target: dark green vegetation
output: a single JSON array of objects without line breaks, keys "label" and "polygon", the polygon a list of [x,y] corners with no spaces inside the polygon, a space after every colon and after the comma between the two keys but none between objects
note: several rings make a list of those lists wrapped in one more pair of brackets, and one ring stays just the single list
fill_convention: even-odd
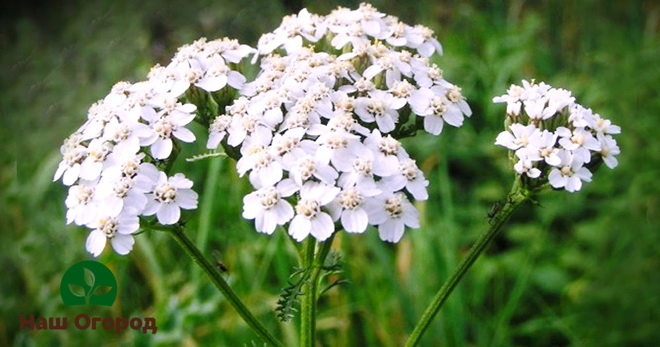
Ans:
[{"label": "dark green vegetation", "polygon": [[[659,142],[660,88],[660,7],[655,1],[433,1],[423,0],[405,6],[392,0],[373,3],[381,11],[434,28],[446,52],[438,61],[448,79],[460,85],[475,114],[461,130],[447,127],[439,139],[425,134],[406,143],[431,182],[429,201],[419,205],[423,220],[421,229],[408,232],[397,246],[381,242],[373,228],[363,235],[338,235],[346,265],[344,275],[351,283],[333,288],[321,299],[318,323],[320,344],[331,346],[400,346],[436,290],[487,223],[488,210],[507,192],[512,180],[504,149],[492,145],[501,128],[505,106],[491,104],[491,97],[504,93],[510,83],[532,78],[572,90],[580,102],[622,127],[620,165],[614,171],[603,167],[580,193],[554,192],[542,196],[539,207],[527,206],[520,210],[460,285],[423,339],[424,345],[470,346],[660,346],[660,147]],[[0,98],[0,229],[0,345],[115,344],[130,343],[248,345],[257,338],[168,235],[155,233],[138,235],[133,253],[121,258],[107,249],[99,259],[116,273],[120,293],[114,307],[64,307],[58,295],[61,276],[72,263],[89,258],[84,248],[86,229],[64,225],[66,187],[50,182],[59,158],[58,149],[63,139],[82,123],[90,104],[106,95],[116,80],[141,81],[154,63],[167,63],[177,47],[200,37],[234,37],[253,45],[260,34],[273,29],[285,14],[293,12],[298,5],[273,2],[189,0],[162,5],[159,0],[123,5],[112,1],[94,2],[72,1],[65,5],[23,6],[0,10],[0,60],[2,64]],[[187,231],[207,255],[219,249],[230,283],[267,327],[288,344],[295,345],[297,322],[279,323],[274,312],[279,293],[296,263],[295,253],[281,231],[270,237],[255,232],[251,223],[240,218],[242,196],[249,190],[247,180],[237,178],[232,162],[218,159],[188,163],[185,172],[194,179],[197,192],[215,192],[214,197],[204,197]],[[159,329],[155,336],[129,330],[120,335],[104,331],[18,331],[18,314],[72,318],[80,313],[111,317],[156,317]],[[313,12],[325,14],[336,5],[303,2]],[[217,169],[217,180],[207,174]]]}]

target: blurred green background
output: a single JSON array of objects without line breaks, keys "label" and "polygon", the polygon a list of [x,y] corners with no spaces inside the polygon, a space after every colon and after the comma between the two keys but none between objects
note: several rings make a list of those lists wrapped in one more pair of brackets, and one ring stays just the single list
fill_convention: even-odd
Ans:
[{"label": "blurred green background", "polygon": [[[470,272],[424,337],[423,345],[474,346],[660,346],[660,147],[658,142],[660,109],[660,5],[655,1],[497,1],[493,0],[400,2],[390,0],[372,2],[379,10],[434,29],[446,52],[437,60],[447,79],[461,86],[475,114],[461,129],[446,128],[441,137],[420,136],[406,143],[431,182],[429,201],[418,205],[422,214],[422,229],[409,231],[398,245],[383,244],[373,228],[363,235],[342,235],[337,241],[346,262],[344,277],[352,283],[332,289],[319,305],[319,346],[397,346],[403,343],[435,291],[485,227],[489,206],[505,195],[511,182],[505,150],[492,144],[501,127],[505,106],[491,104],[492,96],[503,94],[511,83],[533,78],[573,91],[578,101],[622,127],[620,165],[615,170],[601,169],[580,193],[555,192],[542,196],[540,206],[522,208]],[[140,81],[155,63],[166,64],[179,46],[201,37],[233,37],[254,45],[260,34],[274,29],[285,15],[304,7],[324,15],[338,5],[357,7],[357,2],[199,1],[79,1],[45,3],[36,1],[5,3],[0,11],[1,92],[0,97],[0,190],[0,264],[3,276],[0,285],[0,345],[28,346],[97,344],[106,345],[201,345],[244,346],[259,341],[167,234],[139,235],[133,253],[122,258],[107,249],[99,259],[116,273],[119,284],[119,299],[112,308],[64,307],[59,296],[60,278],[70,265],[90,257],[85,250],[86,229],[65,225],[65,186],[51,182],[62,140],[83,123],[89,105],[104,97],[117,80]],[[230,270],[227,279],[269,329],[289,345],[296,345],[297,322],[278,323],[273,312],[278,294],[297,260],[284,235],[265,236],[254,231],[251,223],[240,218],[242,196],[250,190],[246,180],[237,178],[232,162],[206,160],[187,165],[185,173],[194,178],[196,191],[216,193],[202,201],[203,218],[194,220],[187,233],[209,254],[217,248]],[[104,317],[156,317],[159,330],[154,336],[130,330],[120,334],[101,331],[18,331],[18,314],[35,314],[39,317],[73,317],[81,312]],[[217,170],[219,179],[207,176]]]}]

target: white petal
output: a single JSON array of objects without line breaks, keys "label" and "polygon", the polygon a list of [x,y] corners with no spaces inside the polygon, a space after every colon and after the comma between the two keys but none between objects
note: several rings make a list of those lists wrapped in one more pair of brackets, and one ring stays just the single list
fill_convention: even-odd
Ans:
[{"label": "white petal", "polygon": [[567,191],[572,192],[578,191],[580,190],[582,186],[582,182],[579,177],[575,176],[567,177],[566,186],[567,187],[565,187]]},{"label": "white petal", "polygon": [[272,186],[276,184],[282,179],[283,171],[281,165],[277,162],[273,162],[259,170],[258,175],[261,182],[262,186]]},{"label": "white petal", "polygon": [[52,181],[57,181],[69,167],[68,166],[64,161],[63,161],[59,163],[59,164],[55,174],[54,175]]},{"label": "white petal", "polygon": [[362,21],[362,26],[365,33],[371,36],[376,36],[380,33],[381,29],[381,28],[378,21],[376,20],[370,20],[368,21]]},{"label": "white petal", "polygon": [[429,182],[424,179],[419,178],[409,182],[406,186],[407,191],[413,195],[414,199],[419,201],[423,201],[428,199],[428,193],[426,188]]},{"label": "white petal", "polygon": [[385,156],[379,156],[373,163],[373,172],[377,175],[383,177],[392,175],[398,173],[399,169],[399,161],[395,156],[391,155]]},{"label": "white petal", "polygon": [[326,213],[321,212],[312,219],[311,224],[311,234],[319,241],[324,241],[331,236],[334,231],[334,224],[331,217]]},{"label": "white petal", "polygon": [[245,83],[246,79],[243,75],[238,72],[234,71],[230,71],[228,74],[228,83],[232,88],[237,89],[241,89]]},{"label": "white petal", "polygon": [[545,157],[545,162],[550,165],[553,166],[558,166],[561,164],[561,160],[557,154],[553,152],[549,156]]},{"label": "white petal", "polygon": [[243,199],[243,211],[242,216],[246,219],[255,219],[258,214],[262,211],[261,205],[257,196],[256,191],[247,195]]},{"label": "white petal", "polygon": [[193,184],[192,180],[188,179],[182,173],[178,173],[168,179],[169,183],[173,185],[175,188],[182,189],[190,189],[193,185]]},{"label": "white petal", "polygon": [[118,233],[127,235],[135,232],[139,230],[139,219],[135,214],[130,216],[121,216],[117,218],[119,223],[117,230]]},{"label": "white petal", "polygon": [[404,210],[401,219],[404,224],[411,228],[420,228],[419,218],[419,214],[416,208],[410,203],[404,200],[403,206]]},{"label": "white petal", "polygon": [[157,141],[152,144],[151,148],[151,152],[155,159],[165,159],[169,157],[172,151],[173,145],[171,139],[167,138],[168,139],[162,139],[160,137]]},{"label": "white petal", "polygon": [[81,166],[80,164],[74,164],[74,165],[65,171],[63,177],[63,184],[70,186],[75,183],[75,182],[78,178],[80,174]]},{"label": "white petal", "polygon": [[583,167],[582,167],[576,171],[575,175],[581,179],[582,180],[587,182],[591,182],[592,174],[587,168]]},{"label": "white petal", "polygon": [[428,132],[433,135],[438,135],[442,132],[444,122],[442,118],[434,115],[429,115],[424,118],[424,129]]},{"label": "white petal", "polygon": [[617,158],[611,155],[609,155],[604,157],[603,156],[603,160],[606,165],[607,166],[612,169],[616,167],[618,164],[618,162]]},{"label": "white petal", "polygon": [[196,138],[194,134],[188,129],[184,127],[178,127],[173,133],[174,136],[180,140],[184,142],[189,143],[194,142]]},{"label": "white petal", "polygon": [[495,144],[498,145],[514,150],[520,147],[520,146],[515,144],[514,141],[515,141],[515,137],[508,131],[504,131],[497,135]]},{"label": "white petal", "polygon": [[335,181],[338,176],[338,174],[331,166],[327,165],[317,164],[317,172],[313,175],[318,178],[323,182],[329,185],[334,185]]},{"label": "white petal", "polygon": [[269,235],[273,233],[277,225],[278,225],[274,211],[270,210],[265,212],[264,217],[263,226],[261,231]]},{"label": "white petal", "polygon": [[121,255],[125,255],[129,253],[132,249],[135,241],[133,236],[129,235],[115,234],[115,236],[111,239],[111,243],[113,248],[117,253]]},{"label": "white petal", "polygon": [[353,210],[346,210],[342,213],[341,217],[341,221],[344,228],[346,232],[353,233],[360,233],[364,232],[368,225],[368,216],[366,212],[361,208]]},{"label": "white petal", "polygon": [[122,210],[124,206],[124,201],[120,198],[115,195],[113,195],[104,200],[102,204],[103,206],[103,212],[107,214],[107,215],[111,217],[115,217],[119,215]]},{"label": "white petal", "polygon": [[153,182],[151,183],[154,184],[159,181],[158,180],[160,175],[160,171],[158,170],[156,166],[150,163],[142,163],[139,167],[139,171],[140,175],[143,175]]},{"label": "white petal", "polygon": [[376,121],[378,125],[379,129],[382,133],[388,133],[395,129],[395,122],[393,118],[388,114],[387,113],[382,116],[376,117]]},{"label": "white petal", "polygon": [[396,174],[389,176],[385,177],[381,180],[378,183],[381,189],[385,191],[392,191],[392,192],[401,190],[403,188],[408,184],[408,180],[401,174]]},{"label": "white petal", "polygon": [[345,172],[351,170],[353,162],[356,156],[356,155],[349,150],[344,148],[335,149],[334,154],[332,157],[332,164],[339,170]]},{"label": "white petal", "polygon": [[548,177],[549,183],[555,188],[560,188],[565,186],[566,184],[566,177],[562,175],[558,169],[553,169],[550,173]]},{"label": "white petal", "polygon": [[526,174],[531,178],[537,178],[540,176],[541,172],[539,169],[535,168],[531,168]]},{"label": "white petal", "polygon": [[86,247],[87,251],[91,253],[95,257],[99,256],[103,250],[105,246],[107,238],[103,232],[97,229],[92,231],[88,237],[86,241]]},{"label": "white petal", "polygon": [[427,57],[431,56],[434,52],[435,51],[435,47],[429,42],[425,42],[418,47],[417,48],[418,53],[423,57]]},{"label": "white petal", "polygon": [[463,123],[463,116],[462,114],[457,108],[451,107],[443,115],[443,119],[449,124],[455,127],[460,127]]},{"label": "white petal", "polygon": [[160,208],[157,213],[157,217],[160,224],[165,225],[169,225],[174,224],[179,221],[180,217],[180,210],[179,206],[174,203],[165,203],[161,204]]},{"label": "white petal", "polygon": [[188,189],[178,189],[176,195],[176,202],[182,209],[186,209],[188,210],[192,209],[196,209],[198,204],[198,194],[192,190]]},{"label": "white petal", "polygon": [[372,199],[365,201],[363,206],[368,215],[369,220],[369,224],[374,225],[378,225],[384,223],[387,219],[388,215],[384,209],[384,202],[380,199]]},{"label": "white petal", "polygon": [[226,75],[221,75],[219,76],[209,77],[205,77],[199,80],[195,85],[200,88],[206,91],[210,92],[214,92],[219,90],[226,86],[228,79]]},{"label": "white petal", "polygon": [[281,200],[273,207],[273,211],[277,217],[276,221],[279,226],[284,224],[293,218],[294,212],[292,207],[287,201]]},{"label": "white petal", "polygon": [[146,216],[150,216],[155,214],[159,209],[160,207],[160,203],[159,203],[155,200],[154,199],[152,194],[148,194],[150,195],[147,195],[149,199],[143,211],[142,210],[142,215]]},{"label": "white petal", "polygon": [[265,214],[257,214],[255,220],[255,229],[260,232],[265,232],[264,230]]},{"label": "white petal", "polygon": [[288,197],[299,191],[300,187],[300,186],[296,184],[293,180],[289,178],[290,179],[285,179],[281,181],[277,184],[277,190],[281,195],[283,197]]},{"label": "white petal", "polygon": [[365,70],[363,73],[363,77],[364,77],[369,80],[370,80],[375,76],[382,71],[382,67],[379,66],[381,65],[376,64],[374,65],[372,65],[366,69]]},{"label": "white petal", "polygon": [[303,240],[308,236],[312,226],[310,220],[300,215],[296,215],[291,222],[289,228],[289,233],[295,240],[299,242]]},{"label": "white petal", "polygon": [[395,110],[397,110],[401,108],[406,105],[407,101],[405,98],[401,98],[393,97],[391,99],[390,107]]},{"label": "white petal", "polygon": [[226,134],[226,132],[223,132],[219,133],[212,133],[210,134],[206,145],[207,149],[216,149]]},{"label": "white petal", "polygon": [[404,224],[402,220],[397,218],[398,219],[391,219],[380,225],[378,229],[380,238],[384,241],[396,243],[400,240],[403,234],[404,230]]}]

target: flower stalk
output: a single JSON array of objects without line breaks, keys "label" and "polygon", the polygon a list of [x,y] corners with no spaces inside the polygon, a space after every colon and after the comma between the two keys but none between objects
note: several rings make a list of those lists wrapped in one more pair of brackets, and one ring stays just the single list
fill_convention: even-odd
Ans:
[{"label": "flower stalk", "polygon": [[520,178],[516,180],[503,205],[494,211],[489,221],[490,227],[483,233],[479,237],[467,255],[457,267],[448,279],[444,283],[432,300],[431,304],[426,309],[410,336],[406,344],[407,347],[414,346],[418,344],[422,336],[455,288],[480,255],[497,235],[504,225],[512,215],[523,203],[532,198],[531,192],[521,184]]},{"label": "flower stalk", "polygon": [[250,327],[256,333],[267,343],[272,346],[285,346],[281,342],[274,337],[256,318],[248,309],[245,305],[231,288],[214,266],[200,251],[190,239],[184,234],[182,226],[178,225],[169,232],[177,242],[184,250],[189,257],[206,273],[216,287],[225,297],[243,319]]},{"label": "flower stalk", "polygon": [[[316,309],[316,295],[317,289],[316,282],[311,275],[309,279],[303,287],[304,294],[301,303],[301,320],[300,347],[313,346],[315,339],[316,317],[315,313]],[[303,267],[314,271],[314,258],[317,241],[313,238],[309,237],[305,242],[302,259],[303,261]]]},{"label": "flower stalk", "polygon": [[319,243],[313,238],[307,238],[303,250],[302,259],[303,261],[302,266],[310,271],[309,279],[303,288],[304,292],[301,304],[301,322],[300,345],[302,347],[314,346],[315,340],[317,303],[319,294],[318,290],[324,263],[330,251],[335,233],[330,238],[323,242]]}]

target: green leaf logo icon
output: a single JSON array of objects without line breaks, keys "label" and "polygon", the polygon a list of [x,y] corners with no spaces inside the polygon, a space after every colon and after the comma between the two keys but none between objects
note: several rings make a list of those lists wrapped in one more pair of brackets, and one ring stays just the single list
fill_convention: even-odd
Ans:
[{"label": "green leaf logo icon", "polygon": [[85,297],[85,291],[83,287],[75,284],[68,284],[69,289],[71,293],[75,296],[80,297]]},{"label": "green leaf logo icon", "polygon": [[117,296],[117,283],[113,273],[104,264],[94,261],[89,260],[79,262],[70,267],[65,273],[62,278],[60,286],[60,292],[63,302],[66,306],[83,305],[99,305],[112,306]]},{"label": "green leaf logo icon", "polygon": [[85,276],[85,282],[88,286],[93,287],[95,282],[95,277],[93,273],[89,269],[85,268],[83,268]]},{"label": "green leaf logo icon", "polygon": [[112,288],[113,287],[103,286],[98,286],[95,290],[93,294],[94,295],[98,296],[102,296],[108,293]]}]

